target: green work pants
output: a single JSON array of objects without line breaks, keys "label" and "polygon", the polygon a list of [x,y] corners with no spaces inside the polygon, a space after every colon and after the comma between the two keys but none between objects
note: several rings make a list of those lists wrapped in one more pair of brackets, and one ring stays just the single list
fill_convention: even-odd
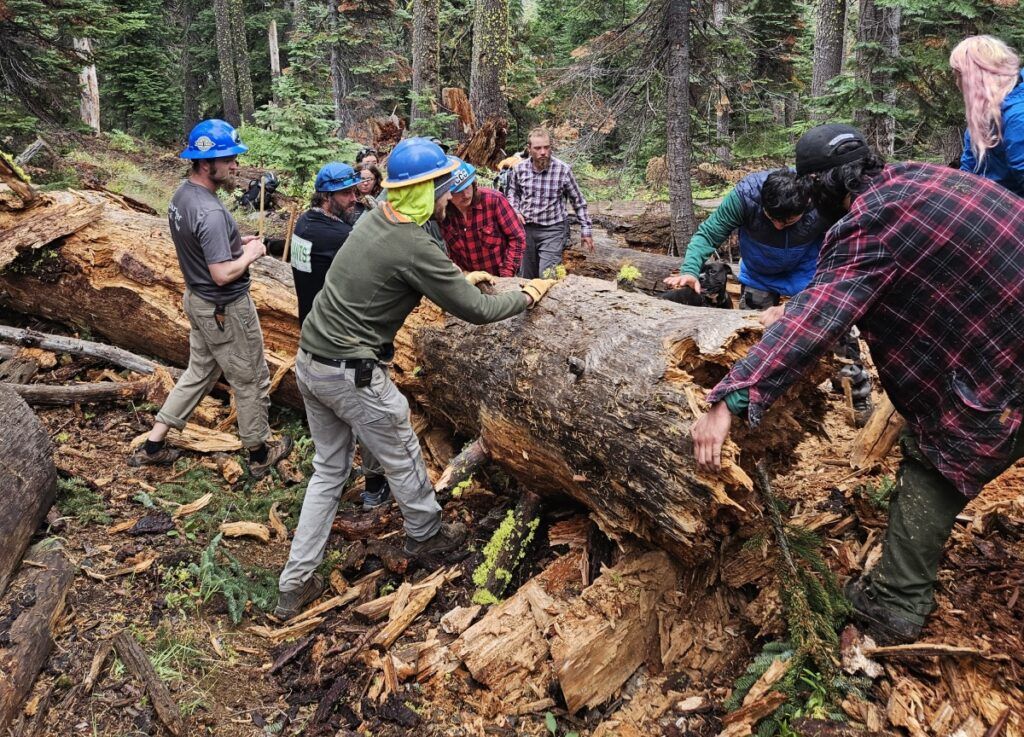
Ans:
[{"label": "green work pants", "polygon": [[[902,440],[903,454],[889,508],[889,521],[880,562],[866,575],[866,592],[881,606],[916,624],[923,625],[926,617],[934,608],[933,594],[940,560],[956,519],[969,500],[924,457],[913,438],[906,435]],[[1024,431],[1017,438],[1011,463],[1024,456]]]}]

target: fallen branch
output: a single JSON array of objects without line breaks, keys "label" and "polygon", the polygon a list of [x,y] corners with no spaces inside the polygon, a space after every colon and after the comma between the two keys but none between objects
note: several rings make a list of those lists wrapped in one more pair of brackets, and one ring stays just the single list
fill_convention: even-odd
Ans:
[{"label": "fallen branch", "polygon": [[435,492],[439,494],[449,494],[459,485],[473,476],[489,458],[488,452],[481,439],[477,439],[466,445],[463,449],[446,467],[435,485]]},{"label": "fallen branch", "polygon": [[178,369],[169,369],[155,362],[115,346],[29,330],[0,325],[0,340],[15,343],[21,346],[36,347],[55,352],[101,359],[116,366],[142,374],[149,375],[162,368],[169,371],[174,375],[182,372]]},{"label": "fallen branch", "polygon": [[125,667],[141,681],[150,698],[159,719],[170,732],[177,737],[183,734],[184,728],[182,717],[165,684],[160,679],[148,657],[137,642],[126,631],[122,631],[113,638],[113,645]]},{"label": "fallen branch", "polygon": [[102,382],[67,385],[51,385],[39,384],[25,385],[8,383],[0,384],[19,394],[29,405],[56,406],[69,406],[81,403],[97,403],[146,398],[157,386],[151,378],[124,382]]}]

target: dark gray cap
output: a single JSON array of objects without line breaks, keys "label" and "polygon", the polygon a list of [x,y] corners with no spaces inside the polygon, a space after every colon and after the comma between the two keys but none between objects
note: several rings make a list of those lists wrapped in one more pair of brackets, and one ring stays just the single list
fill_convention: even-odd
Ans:
[{"label": "dark gray cap", "polygon": [[842,124],[825,124],[813,128],[804,133],[796,144],[796,171],[799,176],[827,170],[837,166],[867,158],[872,152],[862,132],[853,126]]}]

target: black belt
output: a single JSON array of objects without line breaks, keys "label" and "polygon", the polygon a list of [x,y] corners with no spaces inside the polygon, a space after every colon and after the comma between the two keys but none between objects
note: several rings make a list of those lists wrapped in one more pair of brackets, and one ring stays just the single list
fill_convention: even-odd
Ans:
[{"label": "black belt", "polygon": [[309,353],[310,357],[312,361],[325,365],[337,368],[355,369],[368,362],[376,364],[378,360],[370,358],[341,359],[328,358]]}]

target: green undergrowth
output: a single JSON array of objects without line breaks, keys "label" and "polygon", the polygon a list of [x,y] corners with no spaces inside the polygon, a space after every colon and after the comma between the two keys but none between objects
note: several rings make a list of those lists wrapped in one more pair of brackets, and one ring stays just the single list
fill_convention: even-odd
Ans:
[{"label": "green undergrowth", "polygon": [[876,483],[867,483],[857,487],[856,493],[865,498],[871,506],[880,511],[887,512],[889,508],[892,493],[895,487],[895,482],[892,476],[885,476]]},{"label": "green undergrowth", "polygon": [[84,480],[77,478],[59,478],[57,484],[57,506],[63,516],[73,518],[83,524],[108,524],[112,519],[107,512],[102,496],[90,488]]},{"label": "green undergrowth", "polygon": [[[162,214],[166,213],[168,204],[180,180],[168,177],[161,177],[158,173],[144,169],[122,154],[131,149],[133,139],[125,134],[115,135],[111,142],[112,152],[92,152],[76,148],[63,157],[71,164],[73,170],[87,170],[109,190],[132,198],[148,205]],[[44,189],[61,188],[75,185],[67,181],[69,175],[75,175],[76,171],[57,173],[57,179],[48,182]]]}]

